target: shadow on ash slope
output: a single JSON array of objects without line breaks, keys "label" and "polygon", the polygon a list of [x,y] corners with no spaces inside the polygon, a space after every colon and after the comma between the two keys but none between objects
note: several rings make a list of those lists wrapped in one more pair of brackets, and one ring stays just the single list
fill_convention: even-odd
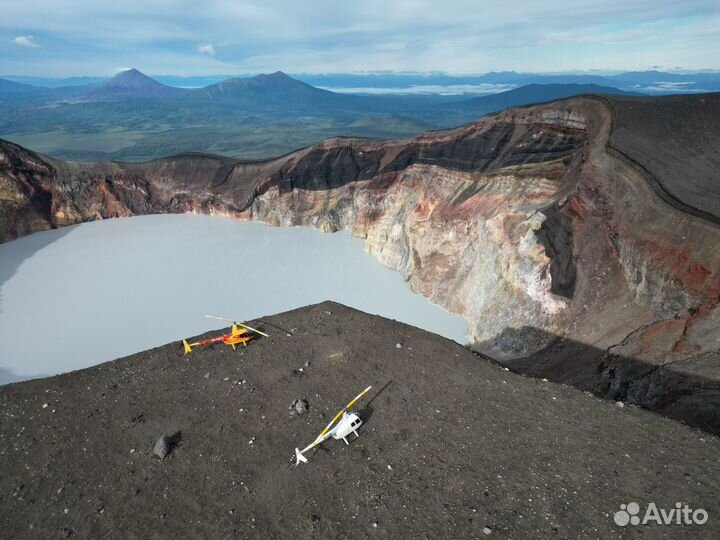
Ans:
[{"label": "shadow on ash slope", "polygon": [[431,132],[413,139],[384,141],[333,139],[269,161],[241,162],[217,156],[187,154],[139,164],[60,162],[3,142],[0,147],[0,230],[5,240],[37,230],[95,219],[153,213],[195,212],[258,220],[277,225],[310,225],[325,231],[348,230],[365,240],[366,249],[386,265],[402,273],[415,291],[470,321],[472,348],[518,370],[590,389],[612,399],[622,399],[654,409],[714,433],[720,433],[720,218],[718,184],[720,126],[707,120],[720,116],[720,94],[658,98],[614,98],[587,96],[506,111],[454,130]]}]

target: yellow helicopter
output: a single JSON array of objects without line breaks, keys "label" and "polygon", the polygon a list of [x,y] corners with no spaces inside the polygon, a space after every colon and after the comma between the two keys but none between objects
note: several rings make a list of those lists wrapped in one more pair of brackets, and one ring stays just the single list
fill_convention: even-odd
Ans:
[{"label": "yellow helicopter", "polygon": [[211,315],[205,315],[205,317],[219,320],[231,323],[232,327],[231,333],[219,336],[205,340],[189,344],[187,340],[183,340],[184,352],[187,354],[191,353],[194,347],[222,342],[227,345],[232,346],[233,350],[236,350],[237,345],[241,344],[247,347],[247,343],[258,335],[269,337],[269,335],[261,331],[239,322]]}]

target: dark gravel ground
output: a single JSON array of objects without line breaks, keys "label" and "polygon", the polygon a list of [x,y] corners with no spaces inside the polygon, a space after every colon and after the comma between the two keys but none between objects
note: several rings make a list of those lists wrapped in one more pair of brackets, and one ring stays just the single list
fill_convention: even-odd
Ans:
[{"label": "dark gravel ground", "polygon": [[[0,387],[0,529],[2,538],[534,538],[691,538],[720,538],[720,440],[646,411],[617,405],[567,387],[513,374],[476,356],[455,343],[412,327],[365,314],[331,302],[269,317],[259,324],[273,335],[235,352],[221,345],[183,356],[181,344],[175,343],[74,373]],[[308,444],[340,407],[370,383],[374,388],[359,407],[366,420],[361,437],[348,445],[331,439],[300,468],[291,467],[294,447]],[[709,512],[705,525],[615,525],[612,514],[631,501],[671,509],[678,500]],[[176,446],[164,461],[153,456],[153,447],[162,434],[175,435]],[[308,400],[309,412],[290,417],[288,407],[297,397]]]}]

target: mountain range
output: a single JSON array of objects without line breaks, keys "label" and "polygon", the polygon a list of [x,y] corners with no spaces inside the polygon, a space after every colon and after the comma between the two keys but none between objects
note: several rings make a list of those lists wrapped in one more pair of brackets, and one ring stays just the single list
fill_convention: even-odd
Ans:
[{"label": "mountain range", "polygon": [[[573,82],[498,86],[510,89],[487,95],[368,95],[320,88],[279,71],[245,78],[230,78],[198,88],[182,88],[164,84],[133,68],[100,83],[44,88],[36,87],[13,81],[0,81],[0,136],[54,157],[66,159],[139,161],[185,151],[211,152],[246,159],[259,159],[285,153],[332,136],[347,136],[380,138],[413,136],[429,129],[443,129],[465,124],[485,115],[513,106],[525,105],[584,94],[627,95],[635,93],[612,86]],[[506,73],[491,75],[497,79],[520,81],[519,75]]]},{"label": "mountain range", "polygon": [[[415,96],[370,96],[336,92],[316,87],[291,77],[281,71],[244,78],[232,78],[200,88],[181,88],[163,84],[135,69],[128,69],[99,85],[73,86],[74,102],[95,102],[146,99],[181,99],[185,102],[220,101],[239,101],[257,105],[318,107],[318,106],[359,108],[365,111],[397,109],[400,104],[409,104],[411,109],[419,103],[425,103],[426,99]],[[566,83],[540,84],[534,83],[504,92],[470,99],[465,96],[437,96],[437,101],[442,101],[450,108],[481,110],[485,112],[499,110],[512,105],[543,101],[587,93],[626,94],[632,93],[614,87],[589,84]],[[16,94],[39,95],[46,97],[68,91],[68,87],[41,88],[0,78],[0,94]]]},{"label": "mountain range", "polygon": [[30,85],[25,84],[16,82],[9,80],[0,78],[0,95],[5,94],[14,94],[27,93],[32,92],[37,90],[37,88]]},{"label": "mountain range", "polygon": [[[397,73],[295,74],[294,78],[313,86],[341,92],[364,93],[362,89],[373,89],[373,93],[381,93],[386,90],[401,94],[404,88],[408,94],[422,87],[428,87],[424,93],[445,92],[448,88],[457,87],[456,93],[483,94],[530,84],[594,84],[619,88],[623,90],[654,94],[707,92],[720,90],[720,72],[714,71],[686,72],[666,72],[655,70],[626,72],[615,74],[583,73],[563,73],[557,74],[527,73],[511,71],[491,72],[479,75],[454,75],[439,73]],[[45,89],[73,86],[98,86],[109,79],[101,77],[77,77],[61,78],[18,76],[3,76],[11,81]],[[226,75],[196,76],[180,76],[158,75],[153,78],[164,85],[185,88],[202,88],[237,77]]]}]

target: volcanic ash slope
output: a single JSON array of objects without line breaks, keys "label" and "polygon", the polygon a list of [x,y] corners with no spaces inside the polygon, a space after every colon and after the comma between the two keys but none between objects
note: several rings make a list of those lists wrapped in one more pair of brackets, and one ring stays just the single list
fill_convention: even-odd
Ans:
[{"label": "volcanic ash slope", "polygon": [[[236,351],[224,346],[201,349],[185,357],[178,342],[78,372],[0,387],[2,419],[0,426],[0,525],[6,538],[411,538],[622,538],[715,539],[720,535],[720,439],[635,407],[620,407],[570,387],[517,375],[482,359],[453,342],[415,328],[328,302],[252,322],[273,334]],[[330,439],[299,468],[291,467],[294,447],[307,445],[344,404],[369,384],[374,387],[357,408],[365,419],[360,438],[348,445]],[[621,505],[634,502],[672,509],[678,500],[709,512],[706,525],[617,526],[612,518]],[[155,443],[162,434],[175,435],[178,443],[164,460],[152,456]],[[288,406],[299,397],[309,401],[307,414],[290,416]]]}]

